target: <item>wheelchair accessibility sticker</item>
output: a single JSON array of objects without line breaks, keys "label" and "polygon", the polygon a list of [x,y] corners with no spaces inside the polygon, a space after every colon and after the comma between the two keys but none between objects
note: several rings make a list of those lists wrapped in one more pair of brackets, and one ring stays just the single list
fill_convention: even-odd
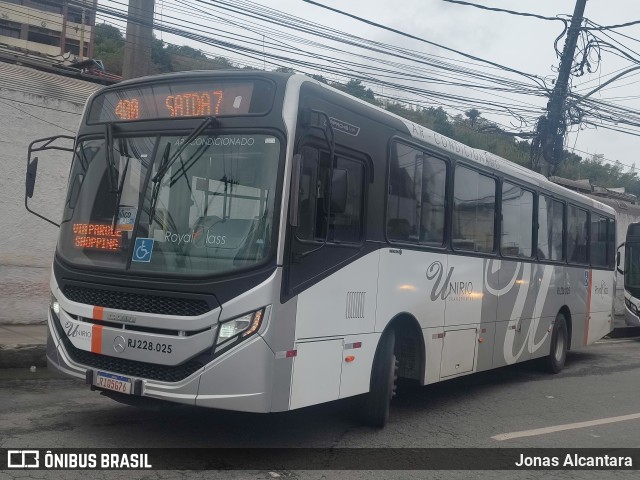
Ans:
[{"label": "wheelchair accessibility sticker", "polygon": [[148,238],[136,238],[133,253],[132,261],[139,262],[150,262],[153,249],[154,239]]}]

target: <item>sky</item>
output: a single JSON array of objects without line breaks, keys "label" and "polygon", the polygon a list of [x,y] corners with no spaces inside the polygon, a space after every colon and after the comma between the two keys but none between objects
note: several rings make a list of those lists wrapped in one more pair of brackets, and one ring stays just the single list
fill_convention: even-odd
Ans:
[{"label": "sky", "polygon": [[[354,0],[347,2],[336,0],[318,0],[322,4],[415,36],[545,79],[547,87],[552,88],[552,80],[556,77],[559,60],[554,49],[554,41],[563,30],[563,23],[482,10],[470,6],[448,3],[442,0]],[[458,62],[469,60],[445,50],[356,20],[300,0],[257,0],[256,4],[312,21],[329,29],[335,29],[368,39],[430,55],[446,57],[460,66],[472,66]],[[592,127],[584,129],[573,127],[566,139],[566,147],[585,157],[600,153],[608,161],[620,161],[626,168],[636,163],[640,137]],[[181,23],[186,27],[197,24],[211,27],[210,33],[233,30],[261,41],[255,26],[259,22],[243,27],[238,15],[233,19],[235,26],[224,23],[230,19],[220,10],[218,20],[195,13],[176,13],[172,8],[179,7],[181,0],[156,0],[156,19]],[[601,25],[613,25],[640,19],[638,0],[588,0],[584,16]],[[572,15],[576,0],[540,0],[525,2],[521,0],[468,0],[476,4],[552,17]],[[506,93],[500,97],[474,90],[437,85],[429,80],[404,81],[408,86],[504,103],[525,102],[531,109],[543,112],[547,98]],[[592,96],[596,99],[618,103],[628,108],[640,111],[640,97],[637,93],[640,77],[639,70],[628,74]],[[622,59],[612,53],[603,51],[598,71],[573,80],[574,90],[584,93],[595,88],[615,71],[632,67],[634,63],[628,59]],[[248,63],[259,66],[259,60],[245,58],[241,55],[165,33],[156,32],[157,36],[168,42],[193,46],[210,54],[224,56],[239,64]],[[485,118],[514,129],[532,130],[534,125],[521,126],[516,118],[491,113],[485,105],[468,103],[467,108],[477,108]],[[616,30],[632,38],[614,37],[633,50],[640,50],[640,24]],[[503,72],[487,67],[471,67],[533,85],[529,79],[521,75]],[[410,99],[411,95],[363,81],[377,94],[388,94]],[[442,106],[452,115],[463,113],[462,103],[452,110],[451,104],[431,98],[429,106]],[[344,66],[342,79],[338,74],[306,69],[306,73],[320,73],[329,78],[343,81],[349,78],[350,69]],[[358,56],[349,58],[364,63],[372,62],[360,55],[382,56],[351,47],[342,46]],[[190,0],[204,11],[214,13],[206,4],[216,4],[215,0]],[[335,54],[335,61],[332,67],[340,69],[340,54]],[[278,27],[282,31],[301,36],[299,32]],[[327,40],[307,36],[306,38],[329,44]],[[297,45],[312,52],[317,51],[316,47]],[[269,37],[267,33],[265,51],[269,52]],[[100,5],[109,5],[108,0],[100,0]],[[264,67],[274,69],[266,61]],[[560,50],[564,44],[564,37],[559,45]]]}]

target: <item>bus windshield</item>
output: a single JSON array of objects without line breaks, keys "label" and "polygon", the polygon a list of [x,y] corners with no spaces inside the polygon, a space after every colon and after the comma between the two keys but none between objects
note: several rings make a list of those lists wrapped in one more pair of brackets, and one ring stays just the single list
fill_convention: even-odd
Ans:
[{"label": "bus windshield", "polygon": [[625,283],[625,287],[638,290],[632,293],[637,297],[636,293],[640,292],[640,242],[631,242],[627,241],[626,245],[625,260],[625,274],[624,279]]},{"label": "bus windshield", "polygon": [[275,193],[280,143],[275,136],[258,134],[237,135],[200,135],[192,139],[174,159],[187,138],[178,136],[114,137],[109,155],[104,137],[83,139],[76,145],[58,248],[63,259],[72,264],[139,273],[159,273],[185,275],[214,275],[262,263],[270,256],[276,197]]}]

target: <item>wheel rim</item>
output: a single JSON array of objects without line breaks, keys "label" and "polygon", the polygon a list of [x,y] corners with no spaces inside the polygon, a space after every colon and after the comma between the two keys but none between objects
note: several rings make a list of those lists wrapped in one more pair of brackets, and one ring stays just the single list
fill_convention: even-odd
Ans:
[{"label": "wheel rim", "polygon": [[558,330],[558,333],[556,342],[555,355],[555,359],[559,362],[561,362],[563,357],[564,352],[565,344],[564,332],[562,330]]}]

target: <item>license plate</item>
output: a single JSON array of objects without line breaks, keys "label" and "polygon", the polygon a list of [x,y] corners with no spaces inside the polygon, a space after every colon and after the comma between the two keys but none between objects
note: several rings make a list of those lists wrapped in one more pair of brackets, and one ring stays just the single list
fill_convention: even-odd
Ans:
[{"label": "license plate", "polygon": [[131,393],[132,382],[130,378],[118,375],[111,374],[104,372],[97,372],[96,375],[95,386],[106,389],[122,393],[129,394]]}]

